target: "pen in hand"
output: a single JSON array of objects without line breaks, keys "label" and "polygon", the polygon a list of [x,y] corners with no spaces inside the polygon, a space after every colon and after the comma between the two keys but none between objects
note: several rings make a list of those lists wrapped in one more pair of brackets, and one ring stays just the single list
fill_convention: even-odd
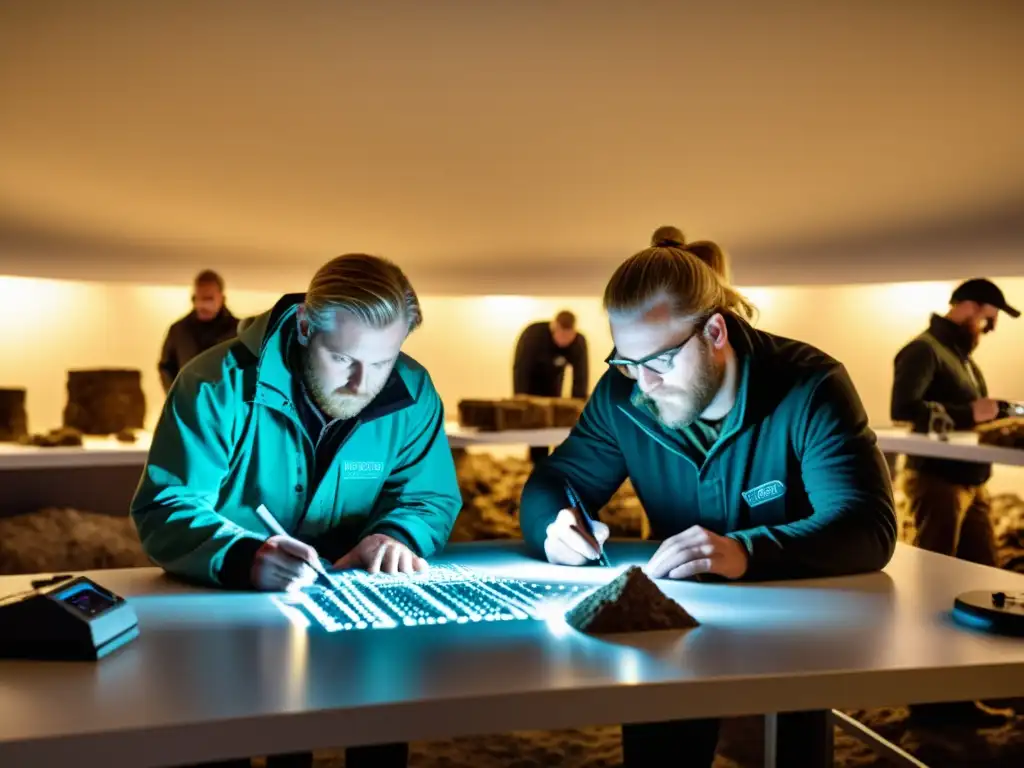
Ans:
[{"label": "pen in hand", "polygon": [[595,534],[591,519],[582,503],[581,499],[575,491],[570,482],[566,479],[565,484],[566,494],[570,505],[576,513],[577,521],[583,526],[585,535],[598,554],[598,560],[601,566],[610,567],[610,562],[604,549],[598,541]]},{"label": "pen in hand", "polygon": [[[255,510],[256,514],[264,525],[273,535],[293,538],[280,524],[271,514],[265,505],[261,504]],[[318,576],[317,581],[333,590],[337,588],[335,583],[327,573],[319,559],[317,558],[313,561],[306,561]]]}]

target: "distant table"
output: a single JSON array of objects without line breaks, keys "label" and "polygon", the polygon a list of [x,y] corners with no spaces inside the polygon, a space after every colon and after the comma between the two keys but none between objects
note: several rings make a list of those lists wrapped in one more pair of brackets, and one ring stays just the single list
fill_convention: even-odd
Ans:
[{"label": "distant table", "polygon": [[[979,444],[977,434],[972,432],[953,433],[947,443],[921,434],[915,434],[893,427],[875,428],[879,446],[883,453],[952,459],[970,462],[1024,466],[1024,450]],[[505,445],[552,446],[560,444],[569,434],[569,428],[559,428],[489,432],[460,427],[456,424],[448,424],[446,428],[451,446],[461,448],[473,446]]]},{"label": "distant table", "polygon": [[978,444],[978,434],[972,432],[958,432],[950,434],[947,442],[922,434],[917,434],[894,428],[875,428],[879,446],[884,453],[955,460],[978,463],[1017,466],[1024,466],[1024,450],[997,446]]},{"label": "distant table", "polygon": [[[66,506],[114,515],[125,515],[147,457],[151,436],[142,432],[136,444],[121,444],[112,438],[87,438],[84,447],[42,448],[0,443],[0,515],[19,514],[50,506]],[[978,444],[976,433],[953,433],[948,442],[890,427],[875,429],[881,450],[891,456],[899,454],[945,458],[973,462],[1024,466],[1024,450]],[[446,430],[451,448],[523,445],[532,447],[557,446],[569,435],[569,427],[489,432],[460,427],[456,422],[447,422]]]},{"label": "distant table", "polygon": [[[967,590],[1024,590],[1024,577],[899,545],[885,572],[844,578],[743,585],[660,582],[663,589],[702,622],[694,631],[596,638],[578,634],[557,619],[445,625],[326,633],[289,617],[270,594],[209,592],[175,583],[154,569],[96,571],[90,577],[131,599],[140,620],[140,639],[98,663],[0,662],[0,766],[69,765],[89,754],[89,764],[133,768],[374,743],[626,722],[881,706],[897,703],[1011,697],[1024,690],[1024,640],[980,634],[957,626],[948,615],[955,595]],[[517,542],[452,545],[443,558],[487,573],[541,581],[601,583],[611,575],[602,568],[559,568],[527,558]],[[617,567],[646,562],[654,547],[643,542],[612,542],[608,552]],[[0,577],[0,595],[25,589],[31,577]]]},{"label": "distant table", "polygon": [[151,438],[148,433],[139,433],[136,443],[121,443],[112,438],[85,438],[83,446],[47,448],[0,443],[0,516],[27,513],[47,507],[67,507],[113,515],[126,515],[148,454]]}]

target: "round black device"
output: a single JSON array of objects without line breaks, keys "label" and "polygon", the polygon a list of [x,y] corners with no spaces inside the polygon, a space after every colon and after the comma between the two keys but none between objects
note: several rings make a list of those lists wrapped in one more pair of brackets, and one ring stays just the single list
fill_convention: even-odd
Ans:
[{"label": "round black device", "polygon": [[953,615],[956,620],[968,626],[990,632],[1008,635],[1024,636],[1024,592],[1006,592],[972,591],[961,594],[955,599]]}]

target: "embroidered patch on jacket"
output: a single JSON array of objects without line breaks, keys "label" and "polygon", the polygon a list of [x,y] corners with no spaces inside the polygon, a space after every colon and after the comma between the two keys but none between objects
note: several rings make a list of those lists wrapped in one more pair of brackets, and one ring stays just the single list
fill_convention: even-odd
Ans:
[{"label": "embroidered patch on jacket", "polygon": [[772,480],[749,490],[742,492],[742,496],[750,507],[755,507],[778,498],[785,494],[785,484],[777,480]]},{"label": "embroidered patch on jacket", "polygon": [[356,480],[368,480],[380,478],[383,474],[384,470],[384,463],[375,461],[366,461],[344,460],[342,468],[342,472],[345,479]]}]

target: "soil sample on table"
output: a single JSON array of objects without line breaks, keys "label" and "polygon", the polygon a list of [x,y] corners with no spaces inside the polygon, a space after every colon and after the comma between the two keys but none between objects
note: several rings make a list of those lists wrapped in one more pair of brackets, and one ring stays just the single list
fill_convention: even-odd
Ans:
[{"label": "soil sample on table", "polygon": [[146,405],[141,385],[141,371],[128,369],[69,371],[67,384],[68,400],[64,413],[64,426],[76,429],[87,435],[104,435],[115,434],[127,429],[143,429]]},{"label": "soil sample on table", "polygon": [[62,427],[43,434],[38,434],[24,437],[19,441],[23,444],[46,448],[75,447],[83,445],[83,434],[77,429],[66,427]]},{"label": "soil sample on table", "polygon": [[979,444],[1013,448],[1024,449],[1024,418],[1004,418],[975,426],[978,436]]},{"label": "soil sample on table", "polygon": [[517,398],[488,400],[480,399],[467,399],[459,402],[459,422],[461,426],[486,431],[501,431],[545,428],[551,426],[552,416],[552,408],[548,400],[528,397],[515,397]]},{"label": "soil sample on table", "polygon": [[587,595],[566,613],[567,623],[579,631],[590,634],[607,634],[672,629],[686,629],[696,627],[699,623],[677,603],[666,596],[648,576],[638,566],[632,566],[608,584]]},{"label": "soil sample on table", "polygon": [[579,419],[586,401],[584,399],[562,398],[553,400],[553,413],[552,426],[557,427],[573,427]]},{"label": "soil sample on table", "polygon": [[26,390],[17,388],[0,389],[0,442],[15,442],[27,435]]}]

